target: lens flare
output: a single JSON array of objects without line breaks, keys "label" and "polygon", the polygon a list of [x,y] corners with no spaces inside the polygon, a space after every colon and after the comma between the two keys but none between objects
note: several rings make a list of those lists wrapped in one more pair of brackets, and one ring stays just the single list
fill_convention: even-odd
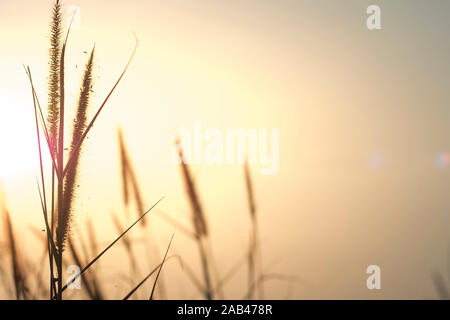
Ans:
[{"label": "lens flare", "polygon": [[450,153],[446,152],[442,152],[444,153],[440,153],[436,158],[436,163],[439,168],[443,168],[448,167],[448,166],[450,162]]}]

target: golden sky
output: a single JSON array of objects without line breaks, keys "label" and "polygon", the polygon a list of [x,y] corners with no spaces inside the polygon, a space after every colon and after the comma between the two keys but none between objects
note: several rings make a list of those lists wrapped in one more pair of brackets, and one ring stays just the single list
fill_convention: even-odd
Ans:
[{"label": "golden sky", "polygon": [[[92,47],[96,46],[92,115],[120,74],[134,46],[133,31],[138,36],[140,44],[134,61],[92,131],[84,148],[76,208],[75,226],[82,228],[87,217],[92,217],[105,241],[114,235],[109,216],[111,211],[123,212],[116,128],[122,127],[148,206],[165,195],[160,208],[189,226],[189,209],[178,167],[172,162],[173,134],[178,128],[193,130],[196,121],[200,121],[205,129],[279,129],[279,171],[274,175],[261,175],[259,165],[252,166],[263,247],[263,259],[267,271],[295,275],[310,282],[310,286],[295,285],[290,298],[436,298],[430,276],[432,271],[447,272],[450,246],[449,231],[450,215],[448,154],[450,150],[449,104],[450,46],[448,39],[450,3],[446,1],[281,1],[99,1],[66,0],[63,6],[78,5],[81,24],[71,32],[67,57],[67,105],[75,104],[83,66]],[[46,98],[47,57],[51,0],[1,0],[0,6],[0,179],[11,213],[19,228],[42,224],[36,181],[38,168],[31,94],[22,63],[30,66],[40,99],[45,106]],[[213,248],[220,272],[224,273],[244,253],[249,225],[243,170],[240,165],[193,165],[193,171],[211,228]],[[374,292],[366,289],[366,267],[372,264],[380,265],[382,272],[382,290]],[[366,7],[378,2],[382,13],[382,30],[369,31],[366,26]],[[152,221],[155,243],[164,247],[173,229],[155,216]],[[179,269],[173,265],[174,283],[171,287],[172,297],[195,297],[187,281],[181,289]],[[267,283],[268,296],[281,299],[286,293],[286,283]],[[193,245],[179,234],[174,243],[177,252],[190,253]],[[229,295],[239,297],[244,272],[227,287]],[[121,264],[112,258],[105,265],[107,272]],[[24,248],[32,249],[35,238],[31,235]]]}]

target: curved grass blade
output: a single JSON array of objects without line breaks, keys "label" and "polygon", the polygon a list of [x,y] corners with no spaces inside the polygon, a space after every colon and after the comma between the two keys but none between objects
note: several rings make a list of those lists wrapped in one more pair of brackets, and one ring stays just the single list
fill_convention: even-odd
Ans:
[{"label": "curved grass blade", "polygon": [[160,275],[162,269],[167,257],[167,255],[169,251],[170,247],[174,237],[174,234],[172,234],[172,236],[168,246],[162,262],[155,279],[151,293],[149,300],[153,300],[154,292],[155,289]]},{"label": "curved grass blade", "polygon": [[[75,151],[80,148],[87,135],[92,128],[99,115],[103,109],[112,94],[115,90],[118,85],[128,69],[134,57],[138,47],[139,43],[139,42],[136,36],[135,35],[136,40],[136,44],[127,64],[124,69],[122,73],[109,93],[103,102],[84,132],[82,136],[77,144],[74,148],[73,150]],[[65,168],[64,168],[62,176],[66,174],[68,169],[73,161],[74,161],[74,157],[70,157],[67,163]]]},{"label": "curved grass blade", "polygon": [[[32,90],[34,102],[36,103],[37,108],[39,111],[40,120],[44,133],[51,157],[53,166],[57,168],[54,152],[53,154],[52,150],[48,129],[46,125],[41,106],[36,92],[34,86],[32,79],[31,71],[28,65],[27,67],[24,66],[25,71],[29,79]],[[59,172],[57,171],[58,176],[59,178]]]},{"label": "curved grass blade", "polygon": [[[102,256],[128,232],[131,229],[141,220],[157,205],[165,198],[163,197],[159,200],[152,206],[128,228],[109,245],[99,254],[90,262],[76,275],[72,278],[72,281],[76,280],[79,277],[86,271]],[[62,291],[66,290],[67,288],[67,284],[62,287]],[[54,299],[56,298],[55,296]]]},{"label": "curved grass blade", "polygon": [[61,49],[60,66],[59,72],[60,72],[59,80],[60,84],[60,92],[59,128],[58,141],[57,150],[58,148],[57,160],[59,175],[58,173],[57,196],[57,207],[58,223],[56,229],[56,243],[58,250],[56,254],[56,258],[59,262],[57,269],[57,273],[58,289],[56,293],[58,300],[62,300],[62,268],[64,231],[65,231],[61,222],[64,221],[64,215],[65,215],[63,202],[64,186],[64,177],[63,173],[64,167],[64,132],[65,110],[65,56],[66,48],[74,16],[75,16],[76,10],[75,10],[68,28],[65,40]]},{"label": "curved grass blade", "polygon": [[[145,282],[149,278],[160,268],[162,263],[160,263],[134,288],[121,300],[128,300],[130,296],[134,294]],[[181,258],[178,256],[171,256],[167,258],[166,261],[172,258]]]}]

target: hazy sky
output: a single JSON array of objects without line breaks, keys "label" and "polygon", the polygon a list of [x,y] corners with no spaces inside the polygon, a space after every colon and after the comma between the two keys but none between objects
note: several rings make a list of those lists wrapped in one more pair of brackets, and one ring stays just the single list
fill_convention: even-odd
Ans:
[{"label": "hazy sky", "polygon": [[[306,279],[311,286],[296,284],[290,298],[436,298],[430,275],[436,269],[448,275],[450,204],[450,177],[448,165],[450,148],[449,104],[450,50],[450,1],[366,1],[360,0],[234,1],[66,1],[63,6],[78,5],[81,13],[80,28],[72,30],[67,57],[68,104],[75,104],[82,68],[88,56],[84,52],[96,45],[94,96],[91,113],[98,107],[124,66],[134,46],[133,30],[141,42],[136,57],[91,134],[83,153],[80,189],[78,193],[76,224],[82,229],[86,217],[93,217],[104,240],[112,238],[109,215],[111,210],[122,211],[116,127],[122,127],[148,206],[165,194],[161,208],[189,226],[189,210],[178,168],[171,160],[173,131],[182,128],[192,131],[196,121],[201,121],[205,129],[278,129],[280,133],[279,171],[276,175],[262,176],[257,165],[252,165],[263,246],[263,257],[266,271],[294,275]],[[22,64],[30,65],[42,104],[46,101],[48,30],[51,0],[1,0],[0,5],[0,177],[13,217],[21,227],[42,223],[35,180],[38,172],[30,90]],[[224,273],[244,253],[249,225],[243,171],[239,165],[194,165],[193,169],[211,228],[213,248],[220,272]],[[382,289],[371,291],[366,288],[366,267],[372,264],[380,265],[382,272]],[[381,30],[368,31],[366,9],[372,3],[381,7]],[[156,241],[163,247],[173,229],[155,216],[153,226]],[[267,297],[282,298],[286,292],[285,283],[267,283]],[[227,289],[230,296],[239,298],[243,291],[240,285],[246,274],[245,269]],[[193,245],[180,234],[174,243],[178,252],[191,252]],[[173,297],[195,297],[188,285],[182,290],[173,285]],[[112,258],[108,270],[117,265]]]}]

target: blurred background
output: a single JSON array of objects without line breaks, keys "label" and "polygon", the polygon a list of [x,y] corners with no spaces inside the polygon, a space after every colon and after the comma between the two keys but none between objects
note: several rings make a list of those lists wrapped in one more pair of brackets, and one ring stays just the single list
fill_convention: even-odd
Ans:
[{"label": "blurred background", "polygon": [[[450,168],[449,55],[450,1],[283,0],[279,1],[105,1],[65,0],[62,7],[79,6],[80,26],[71,31],[66,59],[67,107],[74,110],[87,53],[95,46],[94,90],[90,113],[94,114],[121,72],[134,46],[134,31],[141,42],[134,61],[89,136],[81,158],[80,185],[76,196],[73,236],[84,232],[86,218],[92,220],[102,248],[117,235],[110,217],[112,210],[129,223],[122,201],[117,129],[121,127],[143,194],[146,208],[165,195],[158,208],[189,228],[190,209],[179,167],[172,161],[173,133],[178,129],[192,130],[196,121],[202,121],[203,127],[224,131],[228,129],[280,129],[279,169],[276,175],[261,175],[258,165],[251,166],[260,231],[264,272],[298,277],[291,284],[277,280],[265,282],[265,297],[276,299],[409,299],[438,298],[430,275],[437,270],[449,279]],[[22,64],[30,65],[40,102],[46,106],[49,34],[52,0],[4,0],[0,2],[0,181],[9,211],[21,238],[21,252],[35,262],[43,247],[29,227],[44,228],[36,182],[39,172],[31,92]],[[243,167],[239,165],[191,165],[211,232],[211,244],[219,274],[224,274],[246,253],[250,225]],[[118,246],[105,256],[100,267],[110,298],[120,298],[130,286],[117,278],[118,269],[126,273],[129,267],[123,260],[124,248]],[[168,298],[199,298],[199,294],[177,262],[169,262],[162,272]],[[149,217],[151,246],[162,255],[175,227],[152,213]],[[177,230],[172,247],[196,272],[199,268],[195,244]],[[246,266],[242,266],[224,288],[226,297],[239,299],[245,295]],[[368,30],[366,8],[372,4],[381,6],[381,30]],[[367,290],[367,266],[380,265],[382,290]],[[141,258],[143,275],[160,261]],[[129,238],[139,240],[139,230],[133,230]]]}]

